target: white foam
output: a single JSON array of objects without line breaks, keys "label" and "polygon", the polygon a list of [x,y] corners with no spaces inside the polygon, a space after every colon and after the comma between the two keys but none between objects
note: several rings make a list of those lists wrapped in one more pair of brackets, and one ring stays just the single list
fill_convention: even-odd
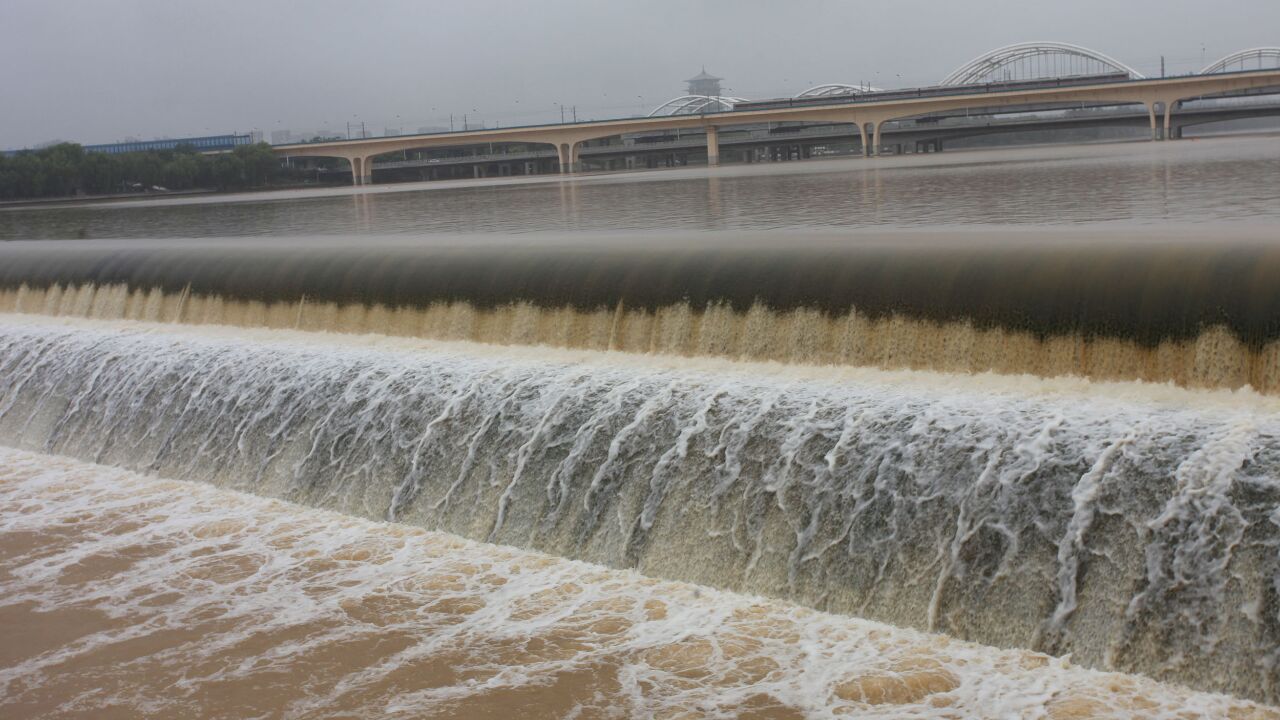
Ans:
[{"label": "white foam", "polygon": [[956,718],[967,717],[1274,717],[1273,711],[1136,677],[1090,671],[1035,653],[994,649],[756,598],[669,582],[436,533],[377,523],[196,484],[166,481],[43,455],[0,449],[0,577],[4,577],[0,613],[30,604],[38,612],[89,610],[102,614],[76,636],[0,669],[0,710],[44,707],[52,714],[131,712],[153,716],[311,717],[322,715],[462,717],[490,711],[551,715],[558,701],[565,717],[736,717],[753,708],[778,717]]},{"label": "white foam", "polygon": [[1274,657],[1277,617],[1266,600],[1280,573],[1273,508],[1280,499],[1280,420],[1273,397],[1138,385],[784,367],[270,331],[18,318],[0,323],[0,442],[277,497],[373,519],[389,519],[670,578],[765,595],[985,642],[1068,653],[1096,668],[1149,671],[1159,677],[1264,699],[1280,693]]}]

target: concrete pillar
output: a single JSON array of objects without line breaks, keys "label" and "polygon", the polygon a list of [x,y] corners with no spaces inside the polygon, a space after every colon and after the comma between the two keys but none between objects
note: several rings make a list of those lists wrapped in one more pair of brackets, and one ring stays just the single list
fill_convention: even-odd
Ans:
[{"label": "concrete pillar", "polygon": [[872,155],[879,155],[881,144],[882,122],[876,122],[874,125],[874,129],[872,141]]},{"label": "concrete pillar", "polygon": [[1176,104],[1176,100],[1174,101],[1167,101],[1165,105],[1163,121],[1163,134],[1162,136],[1164,140],[1171,140],[1171,135],[1170,131],[1171,127],[1171,121],[1173,109]]},{"label": "concrete pillar", "polygon": [[862,153],[864,157],[870,155],[870,149],[868,133],[866,124],[860,123],[857,124],[859,132]]},{"label": "concrete pillar", "polygon": [[559,158],[560,170],[563,174],[575,173],[581,171],[580,156],[581,142],[568,142],[566,143],[561,143],[557,146]]},{"label": "concrete pillar", "polygon": [[706,128],[706,140],[707,148],[708,166],[715,167],[719,165],[719,155],[718,128],[714,126],[710,126]]},{"label": "concrete pillar", "polygon": [[1151,133],[1151,140],[1155,141],[1159,139],[1159,131],[1157,123],[1156,104],[1153,100],[1152,102],[1147,103]]},{"label": "concrete pillar", "polygon": [[368,185],[372,184],[371,172],[372,170],[372,157],[354,157],[349,159],[352,169],[353,181],[353,185],[358,186]]}]

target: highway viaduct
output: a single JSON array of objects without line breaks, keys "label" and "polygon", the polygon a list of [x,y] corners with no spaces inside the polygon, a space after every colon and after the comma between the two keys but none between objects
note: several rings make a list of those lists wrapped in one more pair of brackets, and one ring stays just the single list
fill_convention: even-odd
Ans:
[{"label": "highway viaduct", "polygon": [[[886,123],[882,135],[885,149],[898,154],[905,152],[939,152],[950,142],[989,135],[1110,129],[1130,132],[1148,129],[1149,121],[1145,107],[1127,106],[1059,110],[1051,113],[1034,110],[1002,115],[942,114]],[[406,180],[477,178],[537,174],[556,162],[556,151],[551,145],[501,145],[487,150],[483,144],[436,149],[452,153],[422,157],[423,149],[377,158],[372,167],[374,174],[386,174]],[[721,163],[730,157],[746,163],[794,159],[861,152],[853,125],[824,123],[780,126],[754,125],[726,126],[719,134]],[[581,150],[581,165],[609,170],[672,167],[688,164],[692,157],[705,162],[705,137],[699,132],[679,135],[622,136],[587,142]],[[1227,106],[1185,103],[1176,110],[1170,130],[1170,138],[1180,138],[1184,128],[1236,120],[1268,117],[1280,119],[1280,96],[1266,102]],[[349,175],[347,168],[324,171],[334,176]]]},{"label": "highway viaduct", "polygon": [[847,124],[855,127],[865,154],[875,154],[880,146],[884,123],[958,110],[979,110],[985,113],[1012,112],[1028,106],[1080,103],[1095,105],[1142,105],[1146,111],[1152,139],[1171,139],[1174,111],[1180,101],[1280,87],[1280,68],[1205,75],[1191,75],[1167,78],[1111,80],[1093,84],[1058,86],[1047,80],[1041,88],[991,90],[987,86],[955,87],[942,94],[909,90],[887,94],[838,98],[824,104],[788,106],[688,115],[616,119],[574,123],[475,130],[435,134],[345,140],[277,146],[272,149],[280,156],[341,158],[350,162],[354,185],[371,183],[372,158],[401,151],[490,143],[544,144],[555,148],[562,174],[576,172],[580,167],[581,148],[584,142],[626,134],[692,129],[704,132],[709,165],[719,162],[719,129],[738,125],[776,123],[818,123]]}]

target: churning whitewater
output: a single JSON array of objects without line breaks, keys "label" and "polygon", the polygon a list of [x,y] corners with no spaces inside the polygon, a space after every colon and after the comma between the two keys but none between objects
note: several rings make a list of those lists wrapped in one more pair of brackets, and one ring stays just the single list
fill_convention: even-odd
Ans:
[{"label": "churning whitewater", "polygon": [[311,334],[6,317],[0,323],[0,443],[176,478],[189,479],[379,520],[391,520],[668,578],[759,594],[1000,646],[1064,653],[1091,667],[1126,670],[1261,700],[1280,698],[1275,652],[1280,640],[1276,594],[1280,584],[1280,422],[1274,399],[1254,394],[992,376],[955,379],[924,373],[863,371],[799,372],[603,354],[562,359],[554,352]]},{"label": "churning whitewater", "polygon": [[0,619],[13,641],[0,648],[0,714],[100,718],[126,707],[145,717],[416,717],[705,718],[1107,718],[1277,718],[1276,712],[1223,696],[1202,694],[1131,676],[1090,671],[1033,652],[998,650],[755,598],[730,594],[391,524],[381,524],[192,483],[162,480],[60,458],[0,448],[0,576],[5,584]]}]

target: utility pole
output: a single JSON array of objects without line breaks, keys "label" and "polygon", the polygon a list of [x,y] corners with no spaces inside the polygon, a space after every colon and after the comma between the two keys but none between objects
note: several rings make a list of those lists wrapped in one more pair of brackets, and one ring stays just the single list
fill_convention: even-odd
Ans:
[{"label": "utility pole", "polygon": [[564,124],[565,120],[565,114],[564,107],[561,103],[560,108],[560,120],[561,124]]},{"label": "utility pole", "polygon": [[453,114],[450,114],[449,118],[450,126],[450,132],[454,132],[454,118]]},{"label": "utility pole", "polygon": [[572,105],[572,112],[573,122],[576,124],[578,121],[576,113],[576,105]]},{"label": "utility pole", "polygon": [[1161,55],[1161,76],[1162,78],[1166,77],[1166,71],[1165,56]]}]

